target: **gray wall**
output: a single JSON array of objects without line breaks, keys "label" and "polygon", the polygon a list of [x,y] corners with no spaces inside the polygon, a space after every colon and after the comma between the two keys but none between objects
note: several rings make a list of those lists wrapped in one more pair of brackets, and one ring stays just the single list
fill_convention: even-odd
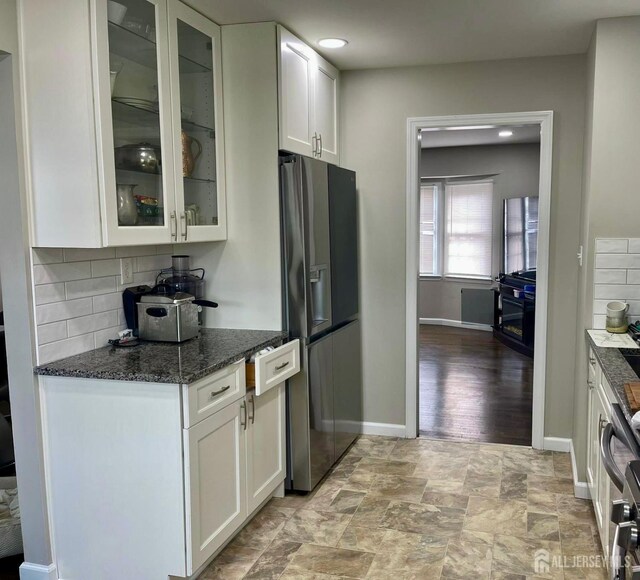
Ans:
[{"label": "gray wall", "polygon": [[[539,187],[539,168],[540,148],[539,143],[530,144],[494,145],[422,149],[420,176],[449,175],[473,175],[498,173],[494,180],[492,276],[496,276],[500,272],[502,245],[502,216],[503,200],[507,198],[537,195]],[[419,317],[424,318],[440,318],[459,321],[461,317],[461,288],[490,288],[492,283],[486,282],[461,281],[422,278],[419,285]]]},{"label": "gray wall", "polygon": [[405,424],[405,295],[406,277],[405,254],[406,138],[407,117],[460,114],[554,110],[554,119],[549,317],[550,326],[547,352],[546,435],[570,438],[572,431],[575,342],[575,293],[566,290],[577,286],[578,269],[575,254],[579,238],[579,211],[581,196],[585,76],[585,56],[568,56],[390,69],[347,71],[342,75],[342,165],[358,171],[362,292],[361,313],[363,327],[364,413],[366,421]]},{"label": "gray wall", "polygon": [[582,217],[581,243],[585,249],[585,260],[580,276],[577,296],[580,314],[576,331],[578,348],[575,363],[575,414],[574,443],[580,476],[583,481],[586,462],[586,435],[587,401],[585,329],[592,326],[594,250],[596,238],[638,237],[637,219],[640,214],[640,197],[638,193],[638,136],[640,132],[640,109],[637,104],[640,91],[640,17],[599,20],[591,43],[588,59],[588,78],[585,143],[584,199]]},{"label": "gray wall", "polygon": [[0,269],[3,273],[2,297],[5,309],[5,323],[14,443],[20,500],[20,506],[25,558],[30,563],[49,565],[52,561],[47,521],[44,487],[44,473],[38,389],[33,372],[35,357],[33,306],[31,288],[27,204],[24,178],[26,174],[22,154],[21,116],[20,103],[16,4],[14,0],[0,0],[0,50],[11,55],[0,59],[0,165],[2,210],[0,214]]}]

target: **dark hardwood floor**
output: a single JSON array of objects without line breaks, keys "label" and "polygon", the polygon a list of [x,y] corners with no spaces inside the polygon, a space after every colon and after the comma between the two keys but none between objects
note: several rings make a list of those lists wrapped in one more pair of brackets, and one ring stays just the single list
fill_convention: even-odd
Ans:
[{"label": "dark hardwood floor", "polygon": [[533,360],[510,349],[494,339],[491,333],[443,326],[420,325],[420,368],[419,427],[421,435],[434,438],[455,439],[523,445],[531,445]]},{"label": "dark hardwood floor", "polygon": [[24,560],[23,554],[0,559],[0,580],[19,580],[19,568]]}]

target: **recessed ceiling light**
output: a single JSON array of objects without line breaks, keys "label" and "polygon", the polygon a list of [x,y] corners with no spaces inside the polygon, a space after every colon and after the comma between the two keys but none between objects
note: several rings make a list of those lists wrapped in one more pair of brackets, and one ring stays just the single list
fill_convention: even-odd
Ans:
[{"label": "recessed ceiling light", "polygon": [[513,131],[509,130],[503,130],[498,133],[499,137],[509,137],[513,135]]},{"label": "recessed ceiling light", "polygon": [[341,48],[348,44],[348,41],[338,38],[323,38],[318,41],[319,45],[325,48]]},{"label": "recessed ceiling light", "polygon": [[491,129],[495,128],[495,125],[478,125],[474,126],[451,126],[446,128],[446,130],[452,131],[459,130],[474,130]]}]

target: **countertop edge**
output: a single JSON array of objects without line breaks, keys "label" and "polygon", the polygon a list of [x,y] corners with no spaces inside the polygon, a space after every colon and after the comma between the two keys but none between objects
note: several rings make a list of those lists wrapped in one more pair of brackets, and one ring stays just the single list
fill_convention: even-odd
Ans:
[{"label": "countertop edge", "polygon": [[106,349],[110,347],[104,347],[55,361],[36,366],[32,372],[38,376],[116,381],[158,383],[167,384],[190,385],[222,369],[243,359],[247,359],[264,348],[280,346],[290,340],[285,331],[272,331],[275,335],[241,349],[210,365],[199,369],[195,372],[185,372],[183,368],[175,372],[158,373],[130,372],[107,369],[75,368],[71,367],[65,368],[60,367],[61,362],[76,357],[89,356],[102,349]]}]

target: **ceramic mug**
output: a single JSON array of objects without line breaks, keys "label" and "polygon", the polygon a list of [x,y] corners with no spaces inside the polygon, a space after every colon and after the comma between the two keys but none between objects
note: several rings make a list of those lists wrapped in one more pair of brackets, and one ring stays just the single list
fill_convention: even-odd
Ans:
[{"label": "ceramic mug", "polygon": [[616,333],[622,333],[626,332],[628,328],[627,315],[629,308],[629,304],[619,301],[608,302],[606,308],[607,312],[606,319],[606,328],[609,332]]}]

